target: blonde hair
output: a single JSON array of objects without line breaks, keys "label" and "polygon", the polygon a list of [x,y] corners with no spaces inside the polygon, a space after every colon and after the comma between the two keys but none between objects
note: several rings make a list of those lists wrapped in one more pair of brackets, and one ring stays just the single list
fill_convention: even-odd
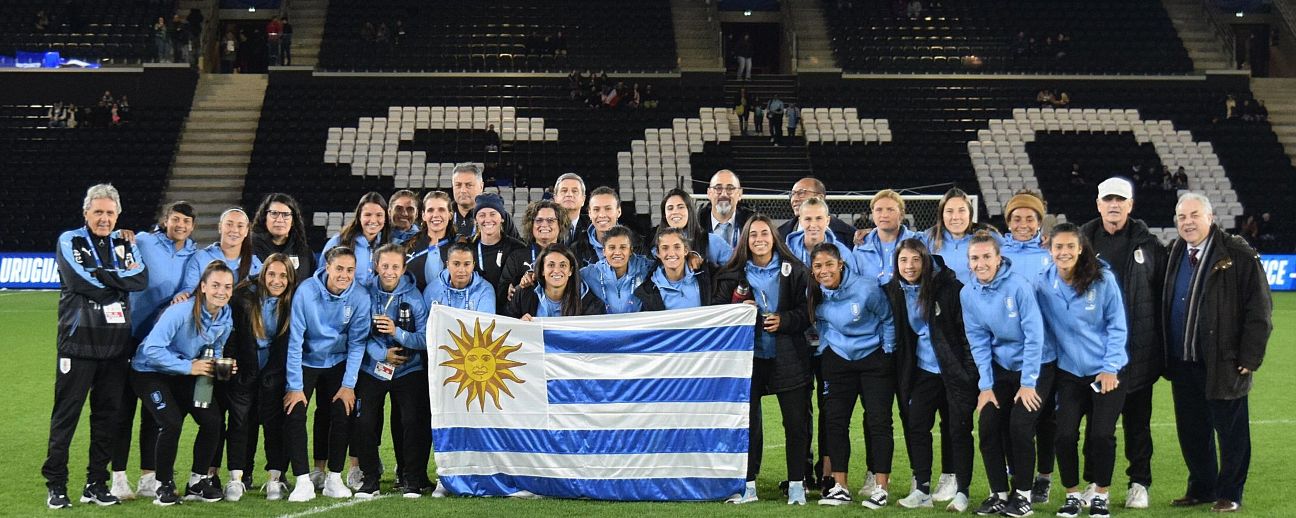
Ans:
[{"label": "blonde hair", "polygon": [[879,201],[885,199],[890,199],[896,202],[900,211],[902,214],[906,213],[906,205],[904,200],[896,191],[889,189],[885,189],[876,193],[870,201],[870,209]]}]

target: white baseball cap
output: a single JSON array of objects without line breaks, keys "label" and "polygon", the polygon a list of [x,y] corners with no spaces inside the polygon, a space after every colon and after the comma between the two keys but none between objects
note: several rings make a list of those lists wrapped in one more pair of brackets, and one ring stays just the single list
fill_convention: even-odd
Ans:
[{"label": "white baseball cap", "polygon": [[1112,195],[1119,196],[1126,199],[1133,199],[1133,185],[1127,180],[1120,177],[1113,177],[1101,182],[1098,186],[1098,199],[1102,199]]}]

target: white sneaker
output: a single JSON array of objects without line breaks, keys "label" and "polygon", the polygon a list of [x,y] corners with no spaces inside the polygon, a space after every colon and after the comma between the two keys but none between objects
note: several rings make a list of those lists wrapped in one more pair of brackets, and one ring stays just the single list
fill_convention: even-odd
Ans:
[{"label": "white sneaker", "polygon": [[875,510],[885,508],[888,504],[888,491],[883,487],[875,484],[873,490],[867,499],[862,500],[861,505],[867,508]]},{"label": "white sneaker", "polygon": [[1132,483],[1128,490],[1125,505],[1126,508],[1137,509],[1146,509],[1149,505],[1149,496],[1148,489],[1140,483]]},{"label": "white sneaker", "polygon": [[897,502],[900,507],[912,509],[915,508],[933,508],[933,497],[916,489],[904,498]]},{"label": "white sneaker", "polygon": [[872,471],[868,471],[863,485],[858,492],[859,496],[863,499],[869,498],[877,487],[876,476]]},{"label": "white sneaker", "polygon": [[436,486],[434,490],[430,496],[433,498],[444,498],[450,495],[446,487],[442,484],[439,478],[436,482]]},{"label": "white sneaker", "polygon": [[1081,496],[1081,506],[1086,509],[1090,507],[1090,503],[1096,494],[1096,490],[1097,488],[1096,483],[1089,483],[1086,487]]},{"label": "white sneaker", "polygon": [[120,500],[133,500],[136,496],[131,487],[125,471],[114,471],[111,477],[112,482],[109,493]]},{"label": "white sneaker", "polygon": [[946,511],[957,513],[964,513],[968,508],[969,504],[969,500],[968,496],[962,493],[956,493],[949,503],[946,507]]},{"label": "white sneaker", "polygon": [[287,485],[280,480],[270,480],[262,487],[268,501],[277,501],[282,499],[284,494],[287,490]]},{"label": "white sneaker", "polygon": [[232,479],[226,485],[224,491],[224,498],[226,501],[237,502],[241,499],[246,489],[246,488],[242,481],[237,479]]},{"label": "white sneaker", "polygon": [[311,479],[311,475],[301,475],[296,478],[294,487],[288,498],[288,502],[304,502],[312,500],[316,497],[315,487]]},{"label": "white sneaker", "polygon": [[346,478],[346,486],[353,490],[358,490],[363,483],[364,472],[358,467],[352,467],[348,472]]},{"label": "white sneaker", "polygon": [[340,474],[329,472],[325,480],[323,494],[328,497],[335,498],[352,498],[352,492],[344,483]]},{"label": "white sneaker", "polygon": [[324,472],[314,468],[308,475],[316,491],[323,489],[326,476]]},{"label": "white sneaker", "polygon": [[736,494],[727,499],[725,503],[736,504],[745,504],[758,501],[758,498],[754,482],[749,482],[745,487],[744,492],[740,494]]},{"label": "white sneaker", "polygon": [[958,488],[957,479],[955,475],[951,473],[942,473],[939,477],[937,485],[931,496],[934,501],[939,502],[944,502],[952,500],[958,492]]},{"label": "white sneaker", "polygon": [[138,481],[136,495],[140,498],[156,498],[158,490],[162,484],[156,478],[155,473],[142,474]]}]

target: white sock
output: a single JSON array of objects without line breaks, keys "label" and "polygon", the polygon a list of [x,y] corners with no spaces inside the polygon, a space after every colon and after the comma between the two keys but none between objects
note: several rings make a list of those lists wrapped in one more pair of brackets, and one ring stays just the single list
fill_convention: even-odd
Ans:
[{"label": "white sock", "polygon": [[1067,498],[1071,498],[1073,497],[1078,499],[1082,496],[1080,492],[1067,492],[1066,495]]},{"label": "white sock", "polygon": [[310,479],[310,474],[302,475],[296,477],[296,485],[306,484],[311,485],[313,489],[313,484]]},{"label": "white sock", "polygon": [[339,481],[340,483],[341,479],[341,473],[329,472],[326,477],[330,480]]},{"label": "white sock", "polygon": [[146,481],[151,482],[156,480],[156,472],[150,472],[148,473],[141,474],[140,478],[140,482],[144,482]]},{"label": "white sock", "polygon": [[269,481],[280,481],[282,474],[281,470],[272,470],[267,471],[269,472]]},{"label": "white sock", "polygon": [[997,492],[996,495],[1000,500],[1007,500],[1007,492]]},{"label": "white sock", "polygon": [[1017,494],[1022,497],[1028,500],[1028,502],[1031,496],[1031,491],[1029,490],[1017,490]]},{"label": "white sock", "polygon": [[237,481],[241,482],[243,475],[243,470],[230,470],[230,476],[231,482]]},{"label": "white sock", "polygon": [[1096,493],[1093,498],[1093,500],[1098,500],[1107,501],[1108,495],[1107,493]]},{"label": "white sock", "polygon": [[127,480],[127,475],[125,471],[112,471],[112,477],[113,481],[122,480]]},{"label": "white sock", "polygon": [[188,484],[191,485],[195,484],[207,477],[206,475],[195,473],[191,473]]},{"label": "white sock", "polygon": [[789,484],[789,488],[803,488],[804,481],[790,481]]},{"label": "white sock", "polygon": [[746,484],[746,491],[754,493],[756,490],[756,482],[754,481],[747,481]]}]

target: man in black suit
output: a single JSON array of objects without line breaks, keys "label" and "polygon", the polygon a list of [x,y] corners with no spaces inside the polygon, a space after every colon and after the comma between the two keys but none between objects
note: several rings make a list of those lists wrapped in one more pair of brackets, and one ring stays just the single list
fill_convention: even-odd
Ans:
[{"label": "man in black suit", "polygon": [[711,178],[707,193],[710,204],[699,210],[699,226],[706,231],[713,233],[726,240],[736,249],[738,238],[747,220],[755,213],[751,209],[739,206],[742,196],[742,188],[739,178],[732,170],[723,169],[716,172]]},{"label": "man in black suit", "polygon": [[[794,217],[782,224],[778,229],[780,237],[785,239],[787,235],[798,230],[798,220],[801,203],[812,197],[824,198],[826,193],[825,185],[819,180],[813,177],[805,177],[795,183],[790,194],[790,201]],[[839,242],[852,247],[855,242],[856,229],[852,225],[830,215],[829,228]]]}]

